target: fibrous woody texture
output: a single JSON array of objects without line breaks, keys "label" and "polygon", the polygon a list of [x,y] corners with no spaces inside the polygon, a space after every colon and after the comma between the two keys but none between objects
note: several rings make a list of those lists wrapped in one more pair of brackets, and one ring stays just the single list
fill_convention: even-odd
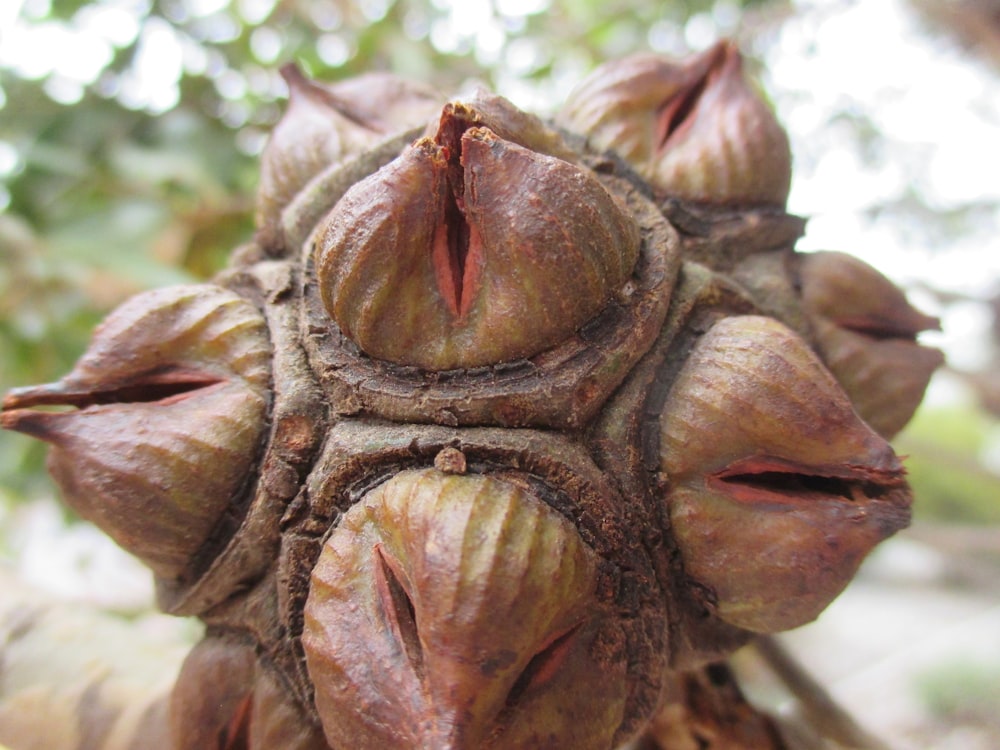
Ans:
[{"label": "fibrous woody texture", "polygon": [[782,748],[778,733],[747,707],[716,662],[749,639],[809,622],[846,586],[871,548],[908,523],[911,498],[902,464],[886,441],[910,418],[941,355],[915,341],[935,320],[916,312],[890,282],[861,261],[838,253],[796,254],[803,222],[784,211],[792,168],[787,137],[726,41],[685,62],[645,56],[606,63],[575,89],[554,121],[544,121],[485,91],[452,102],[420,84],[381,74],[324,86],[287,67],[290,103],[265,152],[257,207],[258,235],[213,282],[139,294],[109,316],[74,370],[55,384],[14,389],[4,399],[2,425],[51,443],[50,466],[67,503],[151,567],[164,611],[201,617],[208,633],[184,665],[157,730],[178,748],[569,748],[668,747],[694,739],[696,716],[744,747]]}]

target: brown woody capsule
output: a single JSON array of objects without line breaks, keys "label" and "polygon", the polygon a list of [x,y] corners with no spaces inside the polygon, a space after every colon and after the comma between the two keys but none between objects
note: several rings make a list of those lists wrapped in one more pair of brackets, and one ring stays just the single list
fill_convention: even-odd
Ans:
[{"label": "brown woody capsule", "polygon": [[599,558],[582,540],[572,524],[523,487],[487,476],[446,474],[434,469],[404,471],[370,493],[347,512],[331,535],[312,574],[303,641],[317,708],[332,747],[457,748],[550,748],[555,737],[560,747],[605,750],[622,720],[626,696],[624,652],[615,648],[617,625],[597,593]]},{"label": "brown woody capsule", "polygon": [[207,636],[193,648],[186,658],[170,697],[169,715],[172,743],[170,747],[179,750],[206,748],[214,750],[329,750],[320,729],[308,719],[302,708],[274,673],[259,663],[253,643],[238,640],[240,636],[231,634],[227,636]]},{"label": "brown woody capsule", "polygon": [[836,252],[819,252],[800,255],[800,273],[803,309],[812,326],[820,355],[848,394],[858,413],[881,435],[890,439],[908,422],[921,401],[932,374],[944,361],[941,351],[919,345],[915,339],[921,331],[940,329],[939,320],[920,312],[909,304],[903,292],[868,264],[848,254]]},{"label": "brown woody capsule", "polygon": [[801,338],[774,319],[740,315],[718,321],[695,345],[665,402],[660,421],[661,467],[668,477],[665,501],[687,575],[705,590],[704,601],[723,621],[756,632],[774,632],[798,626],[815,618],[846,585],[873,546],[908,523],[911,497],[902,466],[889,446],[857,417],[844,393]]},{"label": "brown woody capsule", "polygon": [[387,74],[367,74],[326,87],[308,80],[293,63],[282,68],[281,72],[289,87],[289,101],[287,110],[272,132],[262,157],[260,182],[257,195],[256,218],[266,244],[276,229],[282,210],[311,179],[326,168],[361,153],[383,139],[421,124],[432,117],[440,105],[440,98],[430,88]]},{"label": "brown woody capsule", "polygon": [[582,168],[504,140],[485,127],[463,129],[444,116],[438,140],[421,139],[390,164],[351,188],[331,212],[318,250],[317,278],[324,305],[342,331],[372,358],[434,370],[481,366],[530,357],[561,342],[594,316],[629,279],[639,252],[639,231],[634,221],[592,174]]},{"label": "brown woody capsule", "polygon": [[270,669],[262,666],[259,662],[253,694],[248,750],[329,750],[329,746],[315,717],[295,701],[293,694],[283,680]]},{"label": "brown woody capsule", "polygon": [[614,150],[632,164],[653,186],[670,196],[698,202],[784,206],[790,186],[791,160],[788,138],[768,105],[746,79],[739,50],[730,42],[721,42],[708,51],[680,64],[656,56],[641,55],[605,64],[596,70],[570,96],[558,120],[567,128],[585,135],[598,148]]},{"label": "brown woody capsule", "polygon": [[208,636],[197,644],[186,657],[170,697],[170,729],[175,748],[230,748],[245,746],[247,729],[250,724],[256,666],[256,656],[251,645]]},{"label": "brown woody capsule", "polygon": [[[257,309],[233,293],[210,284],[167,288],[135,296],[112,313],[95,333],[92,343],[70,374],[54,384],[12,390],[3,401],[2,425],[52,443],[49,466],[67,501],[81,516],[96,523],[127,550],[139,557],[159,576],[169,579],[179,577],[229,506],[238,501],[252,478],[268,410],[271,354],[265,322]],[[36,411],[31,406],[77,406],[77,411]]]}]

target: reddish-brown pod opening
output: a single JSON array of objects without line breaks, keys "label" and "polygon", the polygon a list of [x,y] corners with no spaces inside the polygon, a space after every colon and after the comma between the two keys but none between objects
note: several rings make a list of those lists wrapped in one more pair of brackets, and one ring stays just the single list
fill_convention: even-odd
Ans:
[{"label": "reddish-brown pod opening", "polygon": [[945,359],[939,350],[920,345],[917,341],[918,333],[941,328],[938,319],[922,313],[910,305],[902,291],[876,270],[858,258],[840,252],[818,252],[799,255],[803,309],[811,325],[821,357],[848,394],[856,410],[875,430],[888,439],[905,426],[920,403],[933,373]]},{"label": "reddish-brown pod opening", "polygon": [[328,216],[317,254],[317,279],[324,305],[343,333],[370,357],[431,370],[484,366],[529,357],[560,343],[597,314],[629,280],[638,257],[641,236],[635,221],[589,170],[507,140],[485,127],[467,127],[469,118],[461,108],[448,105],[435,139],[422,138],[394,161],[350,189]]},{"label": "reddish-brown pod opening", "polygon": [[562,125],[586,136],[597,148],[613,150],[631,163],[644,178],[665,195],[693,201],[719,204],[784,206],[791,183],[791,156],[788,138],[765,100],[745,76],[741,54],[732,43],[723,41],[701,54],[680,63],[647,54],[610,62],[598,68],[571,94],[558,118]]},{"label": "reddish-brown pod opening", "polygon": [[365,496],[343,516],[327,541],[312,574],[303,638],[309,673],[315,687],[316,705],[331,747],[458,748],[550,748],[557,739],[558,746],[598,750],[608,749],[625,714],[627,662],[611,606],[598,593],[600,558],[583,541],[573,524],[520,483],[449,469],[404,470]]},{"label": "reddish-brown pod opening", "polygon": [[719,320],[697,341],[664,403],[660,420],[661,468],[666,477],[663,498],[687,576],[698,585],[705,606],[727,623],[758,632],[775,632],[810,622],[841,592],[875,544],[908,524],[911,497],[902,466],[889,445],[857,416],[842,389],[799,336],[773,318],[738,316]]},{"label": "reddish-brown pod opening", "polygon": [[[112,312],[97,330],[87,351],[68,375],[54,384],[12,390],[4,400],[1,425],[50,442],[49,468],[69,505],[146,563],[159,576],[170,580],[182,575],[223,514],[249,490],[263,437],[269,400],[271,351],[266,325],[258,309],[230,291],[208,284],[172,287],[137,295]],[[34,407],[77,407],[71,411],[43,411]]]}]

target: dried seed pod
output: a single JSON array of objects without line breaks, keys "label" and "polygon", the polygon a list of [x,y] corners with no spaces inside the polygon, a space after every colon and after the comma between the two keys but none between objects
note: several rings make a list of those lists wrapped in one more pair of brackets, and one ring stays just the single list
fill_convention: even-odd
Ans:
[{"label": "dried seed pod", "polygon": [[560,746],[597,750],[609,747],[624,714],[626,659],[611,608],[597,593],[600,559],[583,541],[573,525],[522,484],[482,475],[446,474],[435,469],[406,470],[372,491],[346,513],[324,547],[312,576],[302,639],[317,707],[328,740],[333,747],[460,748],[549,748],[556,737]]},{"label": "dried seed pod", "polygon": [[668,105],[696,94],[699,81],[703,82],[718,55],[718,47],[684,62],[674,62],[656,54],[639,54],[608,62],[598,67],[572,91],[557,116],[557,122],[572,131],[585,135],[597,148],[613,150],[643,173],[647,173],[656,150],[665,136],[671,117],[662,122],[664,113],[674,111]]},{"label": "dried seed pod", "polygon": [[262,156],[260,182],[257,196],[256,219],[266,245],[272,241],[283,209],[310,179],[328,167],[363,152],[381,140],[421,124],[432,117],[440,105],[440,99],[431,88],[387,74],[368,74],[327,86],[309,81],[293,63],[282,68],[281,72],[289,87],[289,103],[286,112],[274,129]]},{"label": "dried seed pod", "polygon": [[315,716],[294,700],[294,695],[274,671],[258,664],[257,676],[254,685],[253,703],[251,707],[252,719],[250,727],[249,750],[270,750],[275,747],[284,750],[330,750]]},{"label": "dried seed pod", "polygon": [[810,622],[843,589],[873,546],[908,523],[910,494],[901,464],[887,444],[856,416],[845,394],[801,338],[776,320],[755,316],[737,316],[720,320],[696,343],[668,395],[660,419],[660,456],[668,485],[664,499],[687,575],[704,589],[705,602],[723,621],[756,632],[775,632]]},{"label": "dried seed pod", "polygon": [[[399,422],[434,422],[453,425],[490,424],[508,426],[580,427],[591,419],[636,363],[652,347],[671,303],[671,296],[681,263],[678,235],[657,206],[633,182],[615,173],[594,172],[600,183],[618,201],[638,228],[641,237],[638,258],[628,278],[599,313],[562,341],[530,358],[448,373],[414,367],[404,367],[361,353],[330,320],[320,283],[305,284],[301,323],[308,332],[303,341],[306,352],[329,392],[351,395],[346,401],[335,397],[342,414],[366,413]],[[523,328],[533,323],[509,311],[508,325]],[[424,284],[438,283],[425,266]],[[311,258],[307,257],[307,283],[311,277]],[[390,264],[398,260],[390,254],[385,260]]]},{"label": "dried seed pod", "polygon": [[[124,548],[141,558],[159,576],[169,579],[180,576],[227,509],[241,498],[253,473],[264,429],[269,396],[271,354],[265,322],[256,307],[229,291],[209,284],[165,288],[135,296],[111,314],[96,332],[90,347],[68,375],[54,384],[13,390],[4,400],[3,427],[27,433],[53,444],[48,464],[67,501],[80,515],[100,526]],[[74,406],[78,411],[33,411],[32,406]]]},{"label": "dried seed pod", "polygon": [[481,366],[530,357],[563,341],[604,307],[629,279],[639,253],[639,230],[634,220],[589,171],[502,139],[485,127],[462,130],[445,117],[437,140],[421,139],[393,162],[351,188],[330,214],[318,251],[317,278],[324,305],[342,331],[372,358],[434,370]]},{"label": "dried seed pod", "polygon": [[170,725],[174,748],[218,748],[223,749],[245,747],[247,734],[251,721],[251,712],[256,664],[256,656],[251,645],[214,637],[207,637],[198,643],[186,657],[170,697]]},{"label": "dried seed pod", "polygon": [[768,105],[746,79],[739,50],[730,42],[721,42],[704,53],[680,64],[656,56],[642,55],[608,63],[596,70],[571,94],[558,120],[563,126],[585,135],[599,148],[614,150],[632,164],[654,187],[670,196],[698,202],[785,206],[790,185],[791,159],[787,136]]},{"label": "dried seed pod", "polygon": [[888,439],[895,435],[910,419],[921,401],[932,374],[944,361],[940,351],[919,345],[915,339],[921,331],[940,329],[939,321],[912,307],[901,290],[864,261],[844,253],[821,252],[800,255],[800,274],[803,309],[812,326],[820,355],[850,397],[856,410],[875,430]]},{"label": "dried seed pod", "polygon": [[171,747],[176,749],[209,748],[220,750],[329,750],[321,731],[305,714],[292,695],[271,670],[259,664],[253,643],[240,640],[236,634],[208,636],[198,643],[187,656],[170,697],[170,721]]},{"label": "dried seed pod", "polygon": [[469,99],[447,103],[441,113],[440,121],[428,128],[427,135],[435,138],[439,144],[457,146],[462,133],[473,127],[485,127],[501,138],[536,152],[559,158],[574,163],[579,162],[579,154],[570,148],[561,134],[534,115],[521,110],[505,98],[479,87]]}]

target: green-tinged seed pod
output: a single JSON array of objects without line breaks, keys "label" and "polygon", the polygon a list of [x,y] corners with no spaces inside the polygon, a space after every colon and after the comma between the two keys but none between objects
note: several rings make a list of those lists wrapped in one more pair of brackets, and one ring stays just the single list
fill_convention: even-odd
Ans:
[{"label": "green-tinged seed pod", "polygon": [[938,320],[919,311],[910,304],[901,290],[864,261],[844,253],[819,252],[801,255],[799,264],[803,309],[812,327],[820,355],[847,393],[859,414],[881,435],[890,439],[908,422],[921,401],[932,374],[943,362],[943,354],[938,350],[917,343],[918,333],[941,328]]},{"label": "green-tinged seed pod", "polygon": [[705,604],[725,622],[756,632],[776,632],[810,622],[844,588],[874,545],[908,524],[911,497],[902,466],[889,445],[857,417],[846,395],[801,338],[776,320],[755,316],[736,316],[717,321],[694,346],[664,404],[660,421],[661,470],[666,474],[665,502],[686,574],[704,590]]},{"label": "green-tinged seed pod", "polygon": [[[69,504],[83,517],[92,521],[166,580],[181,576],[225,512],[242,498],[254,476],[269,402],[271,352],[264,318],[255,307],[232,292],[212,285],[189,285],[138,294],[109,315],[72,371],[57,383],[14,390],[4,400],[3,426],[37,437],[52,444],[48,465]],[[32,407],[73,406],[74,411],[40,411]]]},{"label": "green-tinged seed pod", "polygon": [[573,525],[522,485],[486,476],[426,469],[404,471],[372,491],[346,513],[324,547],[312,576],[303,638],[309,674],[316,690],[316,706],[332,747],[458,748],[550,748],[555,737],[563,748],[606,749],[624,717],[626,664],[611,609],[597,594],[599,558],[582,540]]}]

